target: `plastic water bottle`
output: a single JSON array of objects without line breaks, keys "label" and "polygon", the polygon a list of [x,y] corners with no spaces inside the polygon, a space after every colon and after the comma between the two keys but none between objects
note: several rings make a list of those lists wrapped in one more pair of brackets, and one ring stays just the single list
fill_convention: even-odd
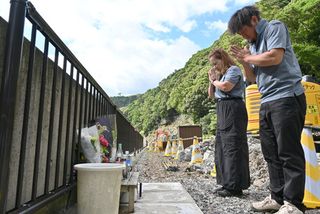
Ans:
[{"label": "plastic water bottle", "polygon": [[130,154],[129,156],[129,151],[126,151],[125,154],[126,158],[126,162],[127,172],[130,172],[131,170],[132,162]]},{"label": "plastic water bottle", "polygon": [[127,161],[128,157],[125,153],[123,156],[123,167],[124,165],[123,173],[123,177],[124,179],[128,178],[128,170]]}]

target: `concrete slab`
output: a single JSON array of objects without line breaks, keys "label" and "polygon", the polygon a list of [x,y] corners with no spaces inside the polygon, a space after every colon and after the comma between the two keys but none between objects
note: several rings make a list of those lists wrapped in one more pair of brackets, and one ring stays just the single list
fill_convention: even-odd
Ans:
[{"label": "concrete slab", "polygon": [[[181,183],[143,183],[142,188],[142,197],[137,200],[134,205],[134,213],[137,214],[201,214],[203,213],[189,194],[183,187]],[[67,210],[67,211],[63,213],[72,214],[77,214],[77,209],[76,205]],[[120,207],[119,213],[123,213],[122,212]]]},{"label": "concrete slab", "polygon": [[143,183],[142,188],[142,198],[138,199],[135,205],[135,213],[140,214],[182,214],[202,214],[202,212],[187,191],[183,188],[182,184],[178,183]]},{"label": "concrete slab", "polygon": [[135,205],[135,209],[134,213],[137,214],[202,214],[202,211],[195,204],[189,203],[146,203],[148,204],[142,203],[136,203]]},{"label": "concrete slab", "polygon": [[171,191],[167,190],[168,191],[159,190],[161,191],[156,191],[150,192],[150,191],[142,193],[142,198],[140,199],[138,199],[137,203],[156,203],[160,202],[169,203],[194,203],[194,201],[190,195],[185,191],[181,191],[175,190]]},{"label": "concrete slab", "polygon": [[179,183],[143,183],[142,190],[142,192],[151,191],[168,191],[173,190],[173,191],[177,190],[181,191],[185,190],[181,184]]}]

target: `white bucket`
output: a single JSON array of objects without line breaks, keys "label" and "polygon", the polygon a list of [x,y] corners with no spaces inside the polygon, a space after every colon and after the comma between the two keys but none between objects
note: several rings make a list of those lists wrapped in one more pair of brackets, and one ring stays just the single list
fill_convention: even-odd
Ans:
[{"label": "white bucket", "polygon": [[121,183],[122,176],[123,164],[109,163],[88,163],[84,164],[78,164],[73,167],[78,171],[77,176],[77,213],[82,214],[99,214],[103,213],[118,214],[119,206],[120,193]]}]

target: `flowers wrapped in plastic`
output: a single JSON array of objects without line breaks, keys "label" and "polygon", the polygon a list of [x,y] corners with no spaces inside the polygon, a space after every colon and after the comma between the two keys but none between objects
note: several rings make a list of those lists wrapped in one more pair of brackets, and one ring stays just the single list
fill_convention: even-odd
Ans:
[{"label": "flowers wrapped in plastic", "polygon": [[106,126],[103,126],[99,123],[96,124],[96,125],[98,129],[99,140],[101,148],[101,154],[102,162],[107,163],[105,162],[109,162],[110,154],[110,145],[109,141],[106,138],[106,134],[110,132]]},{"label": "flowers wrapped in plastic", "polygon": [[92,163],[101,163],[100,147],[100,143],[98,140],[98,132],[96,126],[92,126],[88,128],[87,127],[82,129],[81,130],[81,139],[80,144],[84,155],[87,160],[88,161]]},{"label": "flowers wrapped in plastic", "polygon": [[83,128],[81,131],[81,140],[80,144],[84,155],[86,159],[90,162],[95,163],[105,162],[109,162],[110,158],[110,153],[112,145],[112,132],[110,123],[108,119],[106,118],[99,118],[96,120],[96,124],[88,128]]}]

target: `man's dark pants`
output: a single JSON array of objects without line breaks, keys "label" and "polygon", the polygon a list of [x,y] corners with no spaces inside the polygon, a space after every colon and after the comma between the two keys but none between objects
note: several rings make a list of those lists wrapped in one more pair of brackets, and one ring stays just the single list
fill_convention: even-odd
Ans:
[{"label": "man's dark pants", "polygon": [[262,151],[265,159],[267,161],[270,180],[271,197],[282,205],[284,200],[291,203],[303,211],[304,209],[302,202],[304,196],[305,178],[305,161],[304,152],[300,141],[301,139],[301,134],[304,124],[306,109],[306,99],[304,94],[298,96],[278,99],[274,101],[270,101],[262,104],[260,110],[260,134]]}]

